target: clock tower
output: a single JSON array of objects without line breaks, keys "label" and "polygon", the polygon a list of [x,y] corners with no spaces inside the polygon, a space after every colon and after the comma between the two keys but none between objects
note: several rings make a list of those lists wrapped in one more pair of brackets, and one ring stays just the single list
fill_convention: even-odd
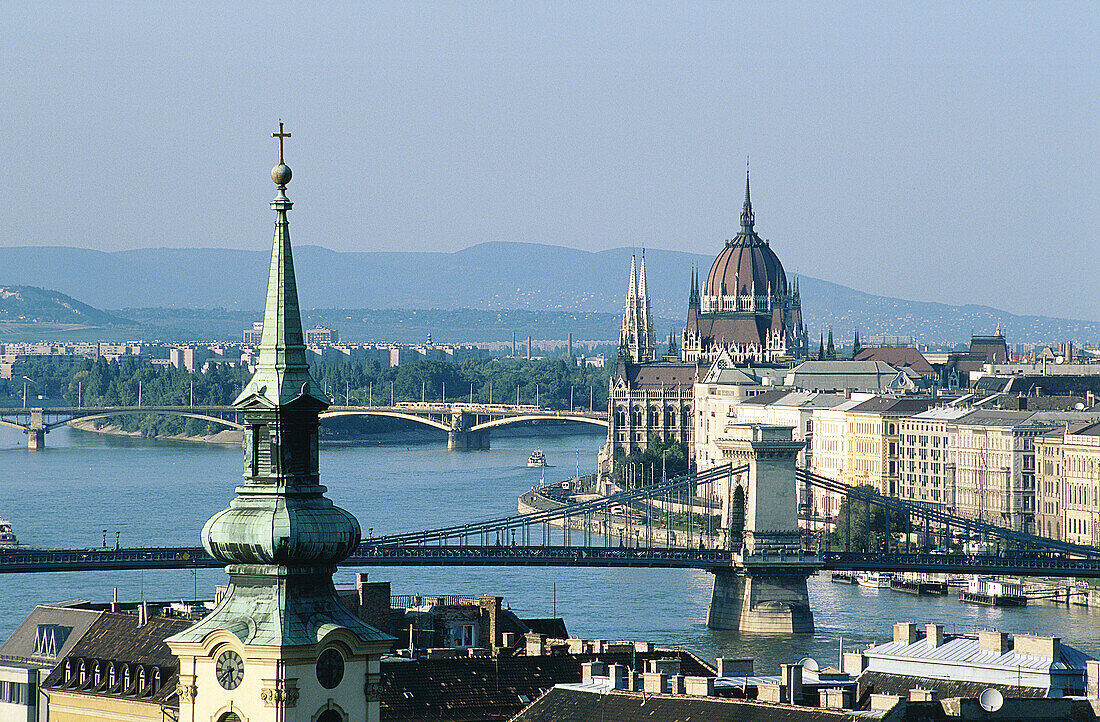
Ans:
[{"label": "clock tower", "polygon": [[231,585],[218,607],[201,621],[166,641],[180,661],[179,688],[180,722],[343,722],[379,719],[380,656],[389,650],[393,638],[361,621],[338,600],[331,578],[337,563],[348,557],[360,543],[361,531],[355,516],[331,503],[318,479],[318,415],[329,403],[309,373],[297,295],[287,215],[292,205],[285,192],[292,175],[283,158],[284,124],[279,123],[279,162],[270,173],[278,191],[271,205],[276,217],[262,335],[256,372],[234,404],[245,421],[244,478],[228,508],[214,515],[202,529],[202,541],[209,554],[226,563]]}]

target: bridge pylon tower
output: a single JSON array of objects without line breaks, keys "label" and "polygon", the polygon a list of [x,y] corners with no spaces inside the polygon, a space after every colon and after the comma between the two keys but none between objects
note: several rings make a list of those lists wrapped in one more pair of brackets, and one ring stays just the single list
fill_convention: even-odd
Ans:
[{"label": "bridge pylon tower", "polygon": [[40,450],[45,448],[45,437],[47,429],[44,420],[44,413],[42,408],[30,409],[30,421],[27,428],[29,450]]},{"label": "bridge pylon tower", "polygon": [[714,570],[715,577],[707,621],[707,627],[762,633],[800,633],[814,631],[813,615],[809,603],[806,580],[820,565],[817,558],[802,552],[798,521],[798,500],[795,459],[804,443],[793,439],[792,427],[755,424],[735,424],[727,427],[725,435],[716,442],[725,460],[736,467],[747,464],[747,471],[731,476],[720,492],[722,499],[722,523],[734,554],[732,567]]}]

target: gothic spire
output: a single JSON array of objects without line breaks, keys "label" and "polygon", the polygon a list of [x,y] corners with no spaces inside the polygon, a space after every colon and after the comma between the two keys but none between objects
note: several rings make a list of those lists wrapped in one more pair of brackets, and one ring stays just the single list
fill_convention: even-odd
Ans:
[{"label": "gothic spire", "polygon": [[748,159],[746,159],[746,185],[745,198],[741,215],[741,229],[743,234],[752,234],[754,231],[754,216],[751,205],[749,179]]}]

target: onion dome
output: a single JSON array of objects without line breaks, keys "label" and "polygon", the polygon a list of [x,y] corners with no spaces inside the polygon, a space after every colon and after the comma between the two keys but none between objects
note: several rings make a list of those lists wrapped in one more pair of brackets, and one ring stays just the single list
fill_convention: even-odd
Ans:
[{"label": "onion dome", "polygon": [[705,283],[703,294],[709,296],[762,296],[784,292],[788,288],[783,266],[768,244],[754,231],[754,216],[751,205],[748,175],[746,173],[746,192],[741,218],[741,230],[734,239],[727,241],[725,247],[715,260]]},{"label": "onion dome", "polygon": [[217,513],[206,522],[202,531],[203,546],[212,556],[227,564],[250,565],[277,565],[286,567],[317,566],[334,566],[352,553],[361,541],[361,527],[353,514],[336,506],[326,497],[320,496],[297,500],[291,504],[283,502],[272,505],[264,498],[239,496],[232,500],[230,507]]}]

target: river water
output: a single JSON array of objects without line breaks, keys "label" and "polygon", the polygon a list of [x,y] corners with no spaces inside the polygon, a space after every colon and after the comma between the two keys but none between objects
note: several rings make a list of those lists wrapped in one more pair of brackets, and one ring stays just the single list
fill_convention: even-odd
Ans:
[{"label": "river water", "polygon": [[[776,670],[779,663],[811,656],[823,664],[835,664],[841,637],[847,649],[889,639],[895,621],[939,622],[960,631],[981,628],[1061,636],[1068,643],[1095,654],[1100,651],[1100,612],[1078,607],[1035,606],[1019,609],[997,609],[962,604],[952,597],[923,597],[830,583],[825,575],[809,579],[816,634],[779,637],[707,630],[704,623],[712,580],[708,572],[684,570],[529,568],[370,568],[370,578],[391,580],[393,594],[498,594],[522,617],[563,616],[571,635],[588,638],[643,640],[688,649],[712,660],[716,656],[755,657],[758,670]],[[197,545],[204,520],[228,504],[242,469],[242,451],[235,447],[114,437],[62,428],[48,434],[46,451],[28,452],[23,434],[0,426],[0,516],[13,522],[21,542],[41,546],[77,547],[102,545],[104,529],[112,546],[118,531],[122,545]],[[524,466],[533,446],[542,447],[551,466],[545,470],[545,481],[556,481],[594,469],[602,434],[568,427],[543,427],[511,435],[494,430],[491,451],[448,453],[444,439],[393,436],[384,441],[321,445],[321,478],[334,502],[356,514],[366,535],[407,531],[515,513],[517,496],[541,480],[543,472]],[[36,604],[73,599],[109,601],[115,588],[122,600],[211,597],[214,585],[227,579],[222,569],[191,571],[64,573],[0,576],[0,639],[5,639]],[[355,570],[340,569],[336,583],[352,583]]]}]

